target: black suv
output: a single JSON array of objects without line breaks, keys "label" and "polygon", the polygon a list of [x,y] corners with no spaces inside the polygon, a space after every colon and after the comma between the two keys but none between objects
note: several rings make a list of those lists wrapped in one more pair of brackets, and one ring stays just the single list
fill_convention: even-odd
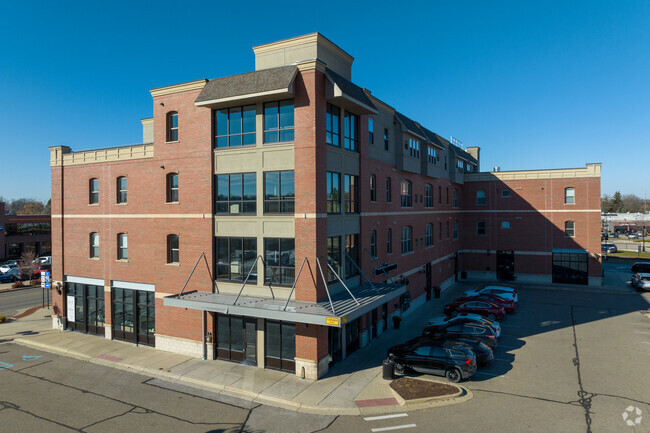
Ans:
[{"label": "black suv", "polygon": [[482,366],[485,365],[493,359],[493,350],[479,339],[471,337],[461,337],[450,334],[443,334],[436,337],[428,337],[434,342],[443,344],[444,346],[451,345],[459,345],[466,346],[472,350],[476,357],[478,366]]},{"label": "black suv", "polygon": [[426,337],[418,337],[403,344],[392,347],[387,352],[387,356],[395,362],[395,371],[399,374],[403,374],[408,368],[418,372],[444,376],[451,382],[455,383],[472,376],[476,371],[476,356],[469,348],[465,346],[439,342],[434,341]]},{"label": "black suv", "polygon": [[456,324],[441,329],[435,326],[430,327],[426,327],[423,329],[422,336],[427,336],[431,338],[446,334],[462,337],[477,338],[491,348],[495,348],[497,345],[497,339],[495,331],[490,327],[483,324],[475,323],[465,323],[463,324]]},{"label": "black suv", "polygon": [[631,268],[631,272],[635,274],[638,273],[650,273],[650,262],[638,262],[633,264]]}]

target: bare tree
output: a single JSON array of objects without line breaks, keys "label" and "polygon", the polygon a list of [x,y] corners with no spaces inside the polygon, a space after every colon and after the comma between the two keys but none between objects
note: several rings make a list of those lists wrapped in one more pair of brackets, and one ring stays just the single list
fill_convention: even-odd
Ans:
[{"label": "bare tree", "polygon": [[30,276],[29,277],[30,280],[33,275],[37,265],[34,261],[36,257],[35,253],[32,251],[27,251],[22,254],[18,264],[21,274]]}]

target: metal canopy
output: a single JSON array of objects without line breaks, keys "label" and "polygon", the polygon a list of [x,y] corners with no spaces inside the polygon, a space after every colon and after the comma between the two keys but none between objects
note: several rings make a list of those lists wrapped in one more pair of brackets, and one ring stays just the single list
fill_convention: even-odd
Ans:
[{"label": "metal canopy", "polygon": [[383,283],[374,283],[374,287],[368,283],[351,289],[354,299],[345,291],[331,295],[331,304],[328,298],[319,302],[309,302],[281,299],[239,296],[237,294],[217,293],[195,291],[182,294],[168,296],[163,299],[163,305],[218,313],[301,323],[339,327],[396,298],[406,292],[406,286],[402,285]]}]

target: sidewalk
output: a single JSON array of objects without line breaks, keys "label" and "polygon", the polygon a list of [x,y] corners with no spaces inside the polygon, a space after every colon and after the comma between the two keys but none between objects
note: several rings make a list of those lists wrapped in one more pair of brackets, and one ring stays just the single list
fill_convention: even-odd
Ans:
[{"label": "sidewalk", "polygon": [[[400,330],[389,329],[366,346],[334,366],[326,376],[317,381],[302,380],[294,374],[259,368],[218,360],[205,360],[158,350],[153,348],[69,331],[62,332],[51,329],[50,311],[40,309],[28,316],[0,325],[0,342],[8,341],[48,352],[181,383],[264,404],[308,413],[338,415],[365,415],[405,411],[407,407],[400,405],[389,385],[390,381],[382,379],[381,364],[388,348],[420,334],[421,324],[432,315],[441,311],[442,306],[462,290],[467,290],[470,286],[464,283],[443,292],[441,299],[434,299],[405,317],[401,323]],[[408,410],[422,409],[465,401],[472,397],[472,393],[464,388],[464,392],[460,397],[435,400],[408,406]],[[445,383],[444,378],[431,378]]]}]

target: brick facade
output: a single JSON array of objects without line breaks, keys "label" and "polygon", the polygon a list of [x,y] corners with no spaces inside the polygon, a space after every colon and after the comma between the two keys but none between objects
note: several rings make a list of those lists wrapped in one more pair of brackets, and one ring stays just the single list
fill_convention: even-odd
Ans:
[{"label": "brick facade", "polygon": [[[295,213],[291,228],[280,232],[294,233],[296,274],[305,257],[309,262],[296,282],[294,300],[314,303],[328,299],[328,291],[318,272],[317,262],[328,255],[328,232],[341,233],[342,249],[347,234],[359,234],[359,267],[372,282],[385,282],[386,275],[372,276],[377,264],[397,264],[390,276],[395,282],[406,285],[407,297],[394,297],[375,309],[376,325],[369,310],[356,321],[361,346],[367,344],[395,314],[408,314],[431,297],[432,288],[446,288],[458,277],[496,279],[496,250],[515,251],[515,275],[524,278],[529,275],[550,277],[552,250],[586,250],[589,255],[589,280],[594,283],[600,274],[598,255],[600,171],[586,175],[580,170],[559,177],[542,171],[533,178],[471,172],[478,168],[478,159],[400,115],[370,94],[337,76],[321,62],[311,58],[299,63],[289,90],[293,95],[295,136],[292,145],[295,186]],[[52,230],[55,283],[63,284],[68,277],[100,279],[105,283],[106,324],[111,326],[111,286],[118,281],[155,285],[155,328],[157,348],[202,356],[203,322],[207,332],[216,332],[215,314],[195,309],[164,306],[164,298],[180,292],[200,256],[205,254],[211,276],[215,276],[215,228],[225,217],[236,224],[238,216],[215,214],[214,174],[224,172],[222,160],[233,164],[233,174],[250,165],[246,158],[260,158],[257,175],[262,177],[270,150],[260,139],[262,120],[259,103],[271,97],[236,95],[229,106],[257,103],[257,144],[238,160],[232,149],[214,148],[212,109],[196,102],[205,80],[153,90],[153,156],[141,148],[127,148],[115,160],[99,162],[92,150],[76,156],[66,148],[52,148]],[[295,327],[295,372],[316,379],[328,370],[332,327],[296,322]],[[327,171],[331,171],[359,176],[359,213],[333,216],[327,214]],[[328,102],[359,117],[358,152],[326,145],[326,112]],[[265,231],[267,222],[279,228],[284,220],[263,215],[262,182],[258,181],[256,215],[239,220]],[[202,262],[184,291],[214,292],[215,288]],[[180,240],[180,263],[167,264],[167,235],[176,233]],[[179,173],[179,203],[167,203],[166,175]],[[65,292],[54,291],[56,326],[65,327]],[[178,112],[178,141],[167,142],[167,114]],[[116,177],[125,175],[128,185],[128,204],[117,204]],[[117,260],[117,234],[128,234],[128,260]],[[100,258],[89,258],[89,234],[100,234]],[[89,179],[99,179],[99,204],[89,204]],[[403,207],[400,198],[401,182],[409,181],[412,205]],[[402,254],[402,228],[412,227],[411,251]],[[258,319],[258,354],[264,355],[264,319]],[[420,158],[409,155],[408,142],[421,139]],[[575,237],[564,237],[565,220],[576,221]],[[564,189],[575,188],[575,205],[564,204]],[[427,162],[427,145],[435,146],[443,156]],[[237,293],[241,288],[231,281],[221,283],[226,293]],[[486,190],[486,205],[476,205],[476,190]],[[478,220],[486,221],[486,236],[475,236]],[[345,355],[346,335],[352,324],[341,327],[341,344]],[[376,233],[376,262],[370,255],[372,231]],[[374,141],[369,144],[368,121],[374,118]],[[390,149],[384,152],[384,129],[389,130]],[[370,176],[374,176],[376,188],[374,201],[370,196]],[[250,290],[269,293],[263,280]],[[499,225],[507,217],[512,225],[505,234]],[[432,245],[425,239],[426,225],[432,226]],[[425,186],[432,187],[432,203],[426,203]],[[500,191],[507,188],[513,193],[509,199],[500,199]],[[346,280],[357,285],[365,283],[363,275]],[[391,178],[391,198],[386,197],[386,179]],[[391,229],[391,253],[387,251],[387,229]],[[258,239],[256,254],[263,255],[265,250]],[[412,309],[403,309],[403,302],[410,297]],[[289,295],[288,287],[279,287],[276,292]]]}]

